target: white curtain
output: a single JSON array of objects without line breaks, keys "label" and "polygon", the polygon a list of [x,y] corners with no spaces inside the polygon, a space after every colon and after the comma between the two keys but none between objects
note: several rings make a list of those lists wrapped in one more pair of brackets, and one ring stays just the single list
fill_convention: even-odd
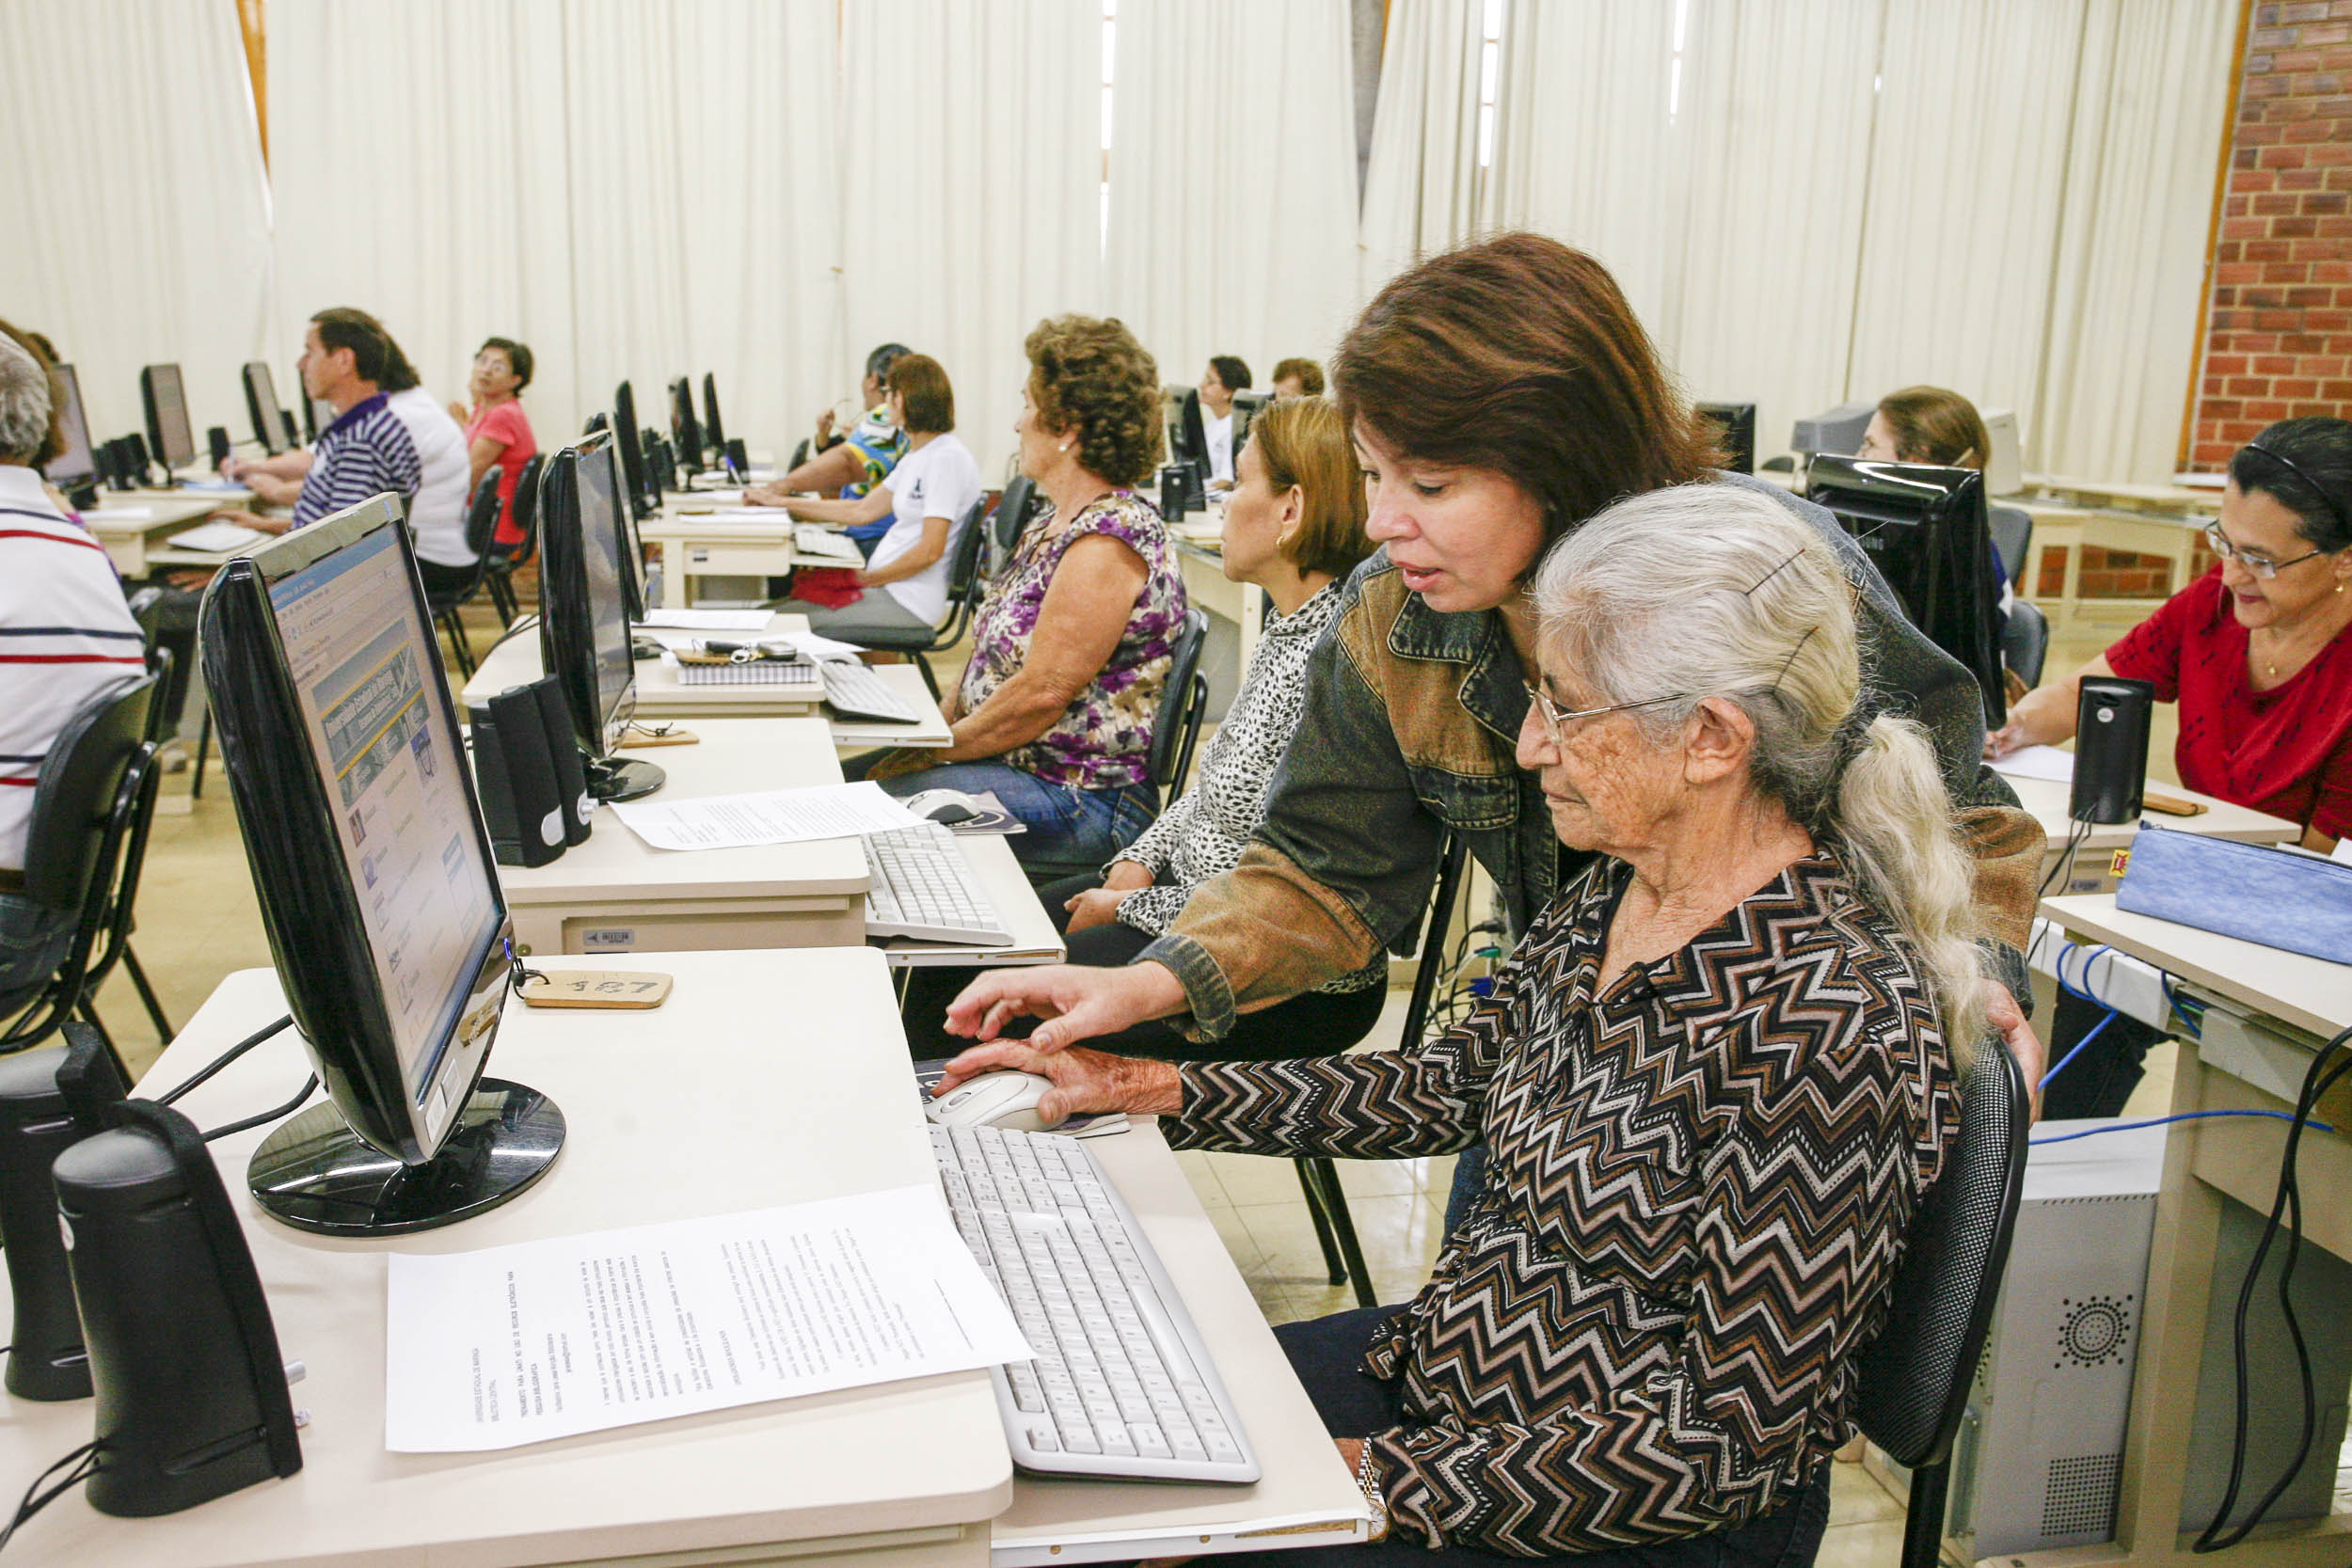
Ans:
[{"label": "white curtain", "polygon": [[269,337],[270,209],[251,89],[234,7],[220,0],[0,0],[0,141],[8,173],[0,234],[0,317],[48,336],[76,370],[95,438],[143,429],[137,373],[149,362],[180,362],[199,452],[206,425],[245,429],[239,366],[248,358],[279,356]]},{"label": "white curtain", "polygon": [[1357,309],[1357,191],[1347,6],[1341,0],[1121,0],[1117,18],[1117,120],[1112,140],[1105,308],[1134,326],[1168,383],[1195,382],[1213,354],[1237,354],[1249,364],[1262,388],[1278,358],[1297,355],[1326,360]]},{"label": "white curtain", "polygon": [[1016,448],[1011,430],[1026,369],[1024,339],[1044,316],[1102,310],[1101,6],[1071,0],[863,0],[843,9],[842,268],[848,348],[823,395],[834,399],[854,393],[865,356],[876,345],[898,341],[942,362],[956,391],[958,432],[993,484]]},{"label": "white curtain", "polygon": [[292,342],[315,309],[347,303],[377,313],[441,399],[461,401],[475,345],[494,333],[529,342],[539,366],[524,400],[545,447],[571,435],[629,378],[642,424],[664,425],[668,381],[714,373],[730,434],[783,454],[834,383],[839,358],[834,169],[833,7],[827,0],[707,0],[654,8],[617,0],[412,0],[392,8],[346,0],[312,0],[271,8],[269,41],[279,325]]},{"label": "white curtain", "polygon": [[1392,0],[1389,11],[1371,149],[1358,233],[1359,295],[1367,301],[1394,275],[1423,258],[1469,238],[1477,227],[1481,38],[1481,0]]}]

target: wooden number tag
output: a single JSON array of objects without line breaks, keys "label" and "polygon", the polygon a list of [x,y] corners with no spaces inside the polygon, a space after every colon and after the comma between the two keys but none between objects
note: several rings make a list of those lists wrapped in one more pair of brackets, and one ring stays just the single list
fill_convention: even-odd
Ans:
[{"label": "wooden number tag", "polygon": [[517,988],[516,993],[528,1006],[542,1007],[641,1010],[659,1007],[671,992],[674,978],[666,974],[631,971],[564,971],[535,975]]},{"label": "wooden number tag", "polygon": [[2142,805],[2148,810],[2177,816],[2191,816],[2204,813],[2208,809],[2204,804],[2154,792],[2143,790]]},{"label": "wooden number tag", "polygon": [[625,735],[619,745],[624,749],[635,749],[682,745],[698,743],[701,737],[694,732],[672,725],[656,732],[644,731],[632,727]]}]

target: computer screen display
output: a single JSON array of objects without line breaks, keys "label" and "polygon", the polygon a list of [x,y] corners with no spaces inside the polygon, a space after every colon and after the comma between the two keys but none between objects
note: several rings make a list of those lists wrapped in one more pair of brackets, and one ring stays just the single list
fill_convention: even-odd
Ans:
[{"label": "computer screen display", "polygon": [[413,578],[395,529],[382,526],[342,548],[270,584],[269,596],[315,765],[325,787],[345,870],[358,903],[407,1098],[421,1107],[476,986],[487,949],[501,929],[502,914],[465,782],[466,762],[447,704],[435,641],[418,608]]},{"label": "computer screen display", "polygon": [[619,503],[627,495],[626,482],[619,459],[619,442],[609,439],[602,443],[601,453],[585,459],[600,470],[600,487],[612,498],[610,506],[617,531],[615,544],[618,569],[622,584],[625,614],[630,622],[642,621],[647,611],[644,552],[633,509]]},{"label": "computer screen display", "polygon": [[694,407],[691,382],[682,377],[672,384],[672,431],[679,462],[691,472],[701,468],[704,442],[699,420]]},{"label": "computer screen display", "polygon": [[177,469],[193,463],[197,455],[180,366],[174,364],[146,366],[141,372],[142,398],[149,441],[154,454],[167,468]]},{"label": "computer screen display", "polygon": [[242,373],[243,387],[250,421],[257,440],[270,456],[279,455],[287,450],[270,371],[265,362],[255,361],[245,364]]},{"label": "computer screen display", "polygon": [[71,490],[92,484],[98,474],[76,371],[72,365],[56,366],[53,384],[59,399],[57,416],[64,438],[64,451],[42,467],[45,479],[61,489]]},{"label": "computer screen display", "polygon": [[725,438],[716,390],[714,374],[707,372],[702,380],[702,388],[705,413],[703,436],[707,444],[723,457]]},{"label": "computer screen display", "polygon": [[632,510],[642,515],[660,503],[650,489],[630,383],[624,381],[615,389],[612,425],[616,435],[620,460],[627,483],[626,489],[631,499]]}]

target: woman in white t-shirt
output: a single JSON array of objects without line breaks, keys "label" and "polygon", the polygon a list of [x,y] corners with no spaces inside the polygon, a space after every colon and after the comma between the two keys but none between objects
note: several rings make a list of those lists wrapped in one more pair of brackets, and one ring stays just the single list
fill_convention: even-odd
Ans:
[{"label": "woman in white t-shirt", "polygon": [[983,492],[977,461],[953,432],[953,391],[943,367],[926,355],[904,355],[892,364],[887,376],[887,403],[894,420],[909,437],[908,450],[882,483],[861,498],[842,500],[791,499],[785,505],[796,519],[849,525],[895,518],[865,566],[853,574],[862,593],[855,602],[836,608],[794,596],[778,603],[776,610],[808,615],[812,631],[853,642],[861,631],[923,629],[934,627],[946,612],[949,565],[956,528]]}]

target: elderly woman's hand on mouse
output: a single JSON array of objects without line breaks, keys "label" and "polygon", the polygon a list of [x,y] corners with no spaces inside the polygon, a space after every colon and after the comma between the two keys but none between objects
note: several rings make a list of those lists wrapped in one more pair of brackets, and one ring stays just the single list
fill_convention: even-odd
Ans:
[{"label": "elderly woman's hand on mouse", "polygon": [[1055,1086],[1041,1097],[1035,1111],[1048,1127],[1073,1115],[1118,1112],[1145,1115],[1176,1115],[1183,1107],[1177,1069],[1171,1064],[1082,1050],[1041,1052],[1019,1040],[999,1040],[969,1049],[946,1064],[946,1074],[933,1088],[934,1097],[943,1097],[975,1077],[994,1070],[1012,1069],[1049,1079]]}]

